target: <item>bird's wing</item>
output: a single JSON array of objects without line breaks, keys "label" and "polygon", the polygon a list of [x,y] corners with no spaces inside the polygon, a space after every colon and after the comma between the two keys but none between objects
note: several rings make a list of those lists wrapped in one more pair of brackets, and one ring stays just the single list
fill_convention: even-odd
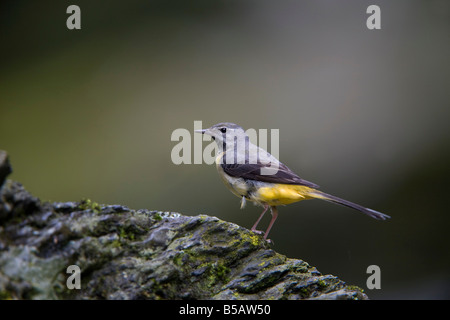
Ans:
[{"label": "bird's wing", "polygon": [[261,168],[270,168],[270,163],[264,164],[258,161],[257,163],[253,164],[249,163],[241,164],[230,164],[222,163],[221,166],[225,173],[231,176],[254,180],[263,182],[276,183],[287,184],[302,185],[313,188],[317,189],[319,186],[311,182],[305,180],[301,178],[289,169],[287,166],[280,162],[278,162],[278,171],[274,174],[269,175],[265,175],[261,174]]}]

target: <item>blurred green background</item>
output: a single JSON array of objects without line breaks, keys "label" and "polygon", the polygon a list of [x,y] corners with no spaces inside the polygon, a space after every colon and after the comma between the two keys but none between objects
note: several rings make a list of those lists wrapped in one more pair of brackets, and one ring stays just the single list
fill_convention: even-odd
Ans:
[{"label": "blurred green background", "polygon": [[[250,228],[262,209],[250,205],[244,210],[239,210],[239,200],[224,187],[213,165],[173,165],[170,155],[176,143],[170,140],[172,131],[178,128],[193,130],[193,120],[201,120],[205,128],[222,121],[236,122],[245,128],[280,129],[280,160],[305,179],[321,185],[322,190],[391,215],[391,221],[379,222],[349,209],[318,201],[309,201],[280,207],[280,216],[271,233],[274,249],[290,257],[304,259],[324,273],[330,273],[363,288],[372,299],[450,299],[450,214],[449,210],[450,152],[450,2],[443,0],[421,1],[182,1],[1,1],[0,8],[0,148],[8,151],[14,171],[10,178],[22,182],[34,195],[49,201],[73,201],[88,197],[100,203],[119,203],[130,207],[180,212],[187,215],[208,214]],[[372,4],[380,5],[382,30],[366,29],[366,8]],[[66,9],[71,3],[81,7],[81,30],[68,30]],[[366,289],[367,267],[373,264],[381,267],[381,290]],[[270,219],[268,214],[260,224],[264,230]]]}]

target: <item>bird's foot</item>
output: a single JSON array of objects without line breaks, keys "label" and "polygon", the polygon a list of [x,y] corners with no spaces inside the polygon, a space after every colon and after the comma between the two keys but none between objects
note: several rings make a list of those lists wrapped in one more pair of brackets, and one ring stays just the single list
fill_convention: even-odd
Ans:
[{"label": "bird's foot", "polygon": [[[264,235],[265,233],[264,231],[253,229],[250,230],[256,234],[260,235]],[[265,237],[262,238],[268,243],[272,245],[274,245],[274,241],[270,239],[266,239]]]},{"label": "bird's foot", "polygon": [[264,234],[264,231],[258,230],[252,228],[252,229],[250,230],[256,234],[260,235]]}]

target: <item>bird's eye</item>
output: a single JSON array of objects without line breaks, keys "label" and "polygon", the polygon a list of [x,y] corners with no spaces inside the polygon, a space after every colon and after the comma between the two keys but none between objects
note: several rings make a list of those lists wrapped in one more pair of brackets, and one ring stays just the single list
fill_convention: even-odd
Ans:
[{"label": "bird's eye", "polygon": [[219,130],[223,133],[226,133],[226,128],[222,128]]}]

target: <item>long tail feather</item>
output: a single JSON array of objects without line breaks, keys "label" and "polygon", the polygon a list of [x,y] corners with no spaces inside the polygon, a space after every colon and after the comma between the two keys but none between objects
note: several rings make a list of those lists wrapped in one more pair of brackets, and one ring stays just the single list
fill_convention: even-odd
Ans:
[{"label": "long tail feather", "polygon": [[329,194],[324,193],[320,191],[315,190],[315,191],[311,193],[311,196],[315,198],[324,200],[344,206],[357,210],[369,216],[378,220],[385,220],[389,218],[390,218],[390,216],[382,213],[362,206],[343,199],[337,197]]}]

